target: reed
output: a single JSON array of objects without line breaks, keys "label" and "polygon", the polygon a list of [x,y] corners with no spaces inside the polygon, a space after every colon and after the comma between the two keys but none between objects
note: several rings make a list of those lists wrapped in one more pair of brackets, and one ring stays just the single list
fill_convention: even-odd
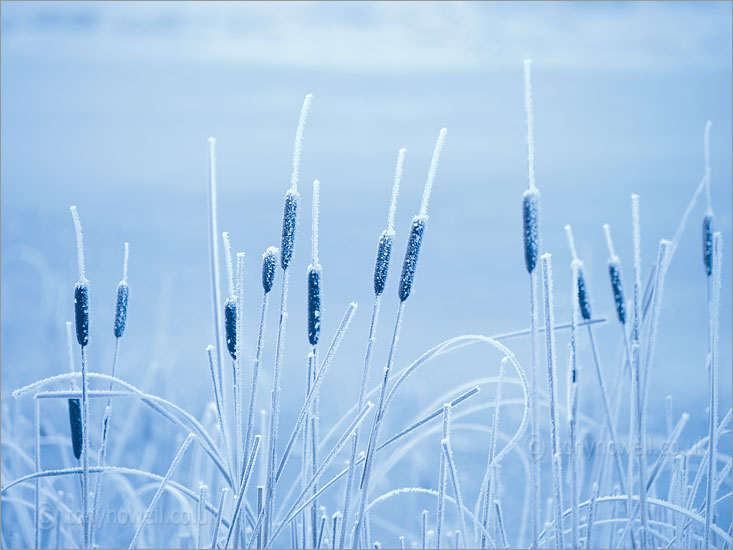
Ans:
[{"label": "reed", "polygon": [[[117,285],[114,327],[115,340],[111,376],[115,378],[119,354],[119,344],[126,327],[127,313],[129,294],[128,275],[129,253],[129,243],[125,242],[124,247],[122,280]],[[98,464],[106,466],[108,434],[111,420],[112,402],[111,397],[107,398],[102,425],[102,435],[98,457]],[[99,473],[96,480],[90,525],[90,540],[93,547],[95,543],[96,523],[103,473]],[[112,391],[114,382],[110,381],[108,391]]]},{"label": "reed", "polygon": [[265,512],[262,541],[265,546],[270,542],[269,534],[273,519],[275,492],[275,468],[277,459],[276,448],[279,429],[280,401],[280,386],[282,361],[284,349],[289,275],[288,268],[293,256],[295,234],[297,219],[297,207],[299,195],[297,189],[304,128],[312,99],[312,94],[307,94],[302,107],[296,132],[293,157],[293,167],[291,177],[291,185],[286,193],[282,227],[282,234],[280,252],[280,262],[283,273],[283,277],[275,359],[273,373],[273,385],[271,403],[270,428],[268,437],[267,468],[267,474],[265,498]]},{"label": "reed", "polygon": [[543,283],[547,368],[551,445],[553,460],[553,487],[554,499],[553,503],[554,519],[555,544],[557,549],[564,548],[562,520],[562,471],[559,459],[559,441],[556,385],[554,380],[557,380],[555,344],[554,332],[552,328],[554,324],[554,311],[553,282],[551,256],[548,252],[541,256]]},{"label": "reed", "polygon": [[352,546],[359,540],[360,531],[362,527],[374,452],[379,434],[379,429],[382,419],[386,387],[396,351],[405,303],[411,291],[423,234],[427,220],[427,210],[433,185],[437,172],[437,168],[447,132],[445,127],[440,132],[434,148],[418,216],[414,217],[406,249],[398,291],[398,296],[400,301],[389,351],[387,363],[385,367],[380,392],[380,396],[373,423],[361,480],[361,495],[359,515],[355,525]]},{"label": "reed", "polygon": [[716,474],[717,441],[718,397],[717,387],[718,365],[718,341],[722,260],[722,237],[720,231],[713,234],[713,272],[711,334],[710,389],[709,408],[710,412],[708,442],[707,482],[706,497],[705,527],[704,546],[710,548],[711,540],[711,530],[714,514],[714,493]]},{"label": "reed", "polygon": [[[447,488],[447,469],[445,456],[441,450],[439,462],[439,494],[437,502],[436,521],[436,548],[440,550],[442,539],[442,529],[445,511],[445,499]],[[442,435],[441,440],[448,440],[450,433],[450,426],[451,412],[450,405],[446,403],[442,409]]]},{"label": "reed", "polygon": [[[539,193],[535,184],[534,157],[534,124],[531,74],[532,60],[528,59],[524,61],[524,105],[526,118],[528,182],[528,189],[524,192],[522,208],[525,265],[530,278],[530,387],[529,398],[530,420],[530,440],[532,445],[539,445],[539,423],[537,402],[538,390],[538,354],[537,337],[538,315],[536,266],[540,251],[539,220]],[[540,468],[539,457],[533,457],[530,470],[531,498],[531,524],[533,548],[539,548],[540,486]]]},{"label": "reed", "polygon": [[89,285],[85,273],[83,237],[82,228],[76,206],[70,207],[75,227],[77,246],[77,255],[79,271],[79,280],[76,284],[74,291],[75,321],[77,341],[81,349],[82,400],[81,405],[82,441],[82,450],[81,454],[83,471],[82,494],[82,518],[85,546],[88,547],[90,542],[89,515],[89,434],[88,430],[89,418],[88,383],[86,349],[89,339]]},{"label": "reed", "polygon": [[[397,201],[403,170],[406,149],[402,148],[398,152],[397,162],[394,175],[386,228],[379,237],[374,272],[374,299],[368,339],[365,355],[357,406],[357,410],[363,407],[367,387],[373,349],[376,339],[376,333],[381,303],[381,296],[387,283],[394,233],[394,220],[396,213]],[[345,544],[346,528],[348,524],[351,502],[351,496],[354,479],[356,455],[361,431],[357,429],[352,439],[352,444],[346,483],[342,519],[344,527],[341,531],[338,543],[338,548],[343,550]]]}]

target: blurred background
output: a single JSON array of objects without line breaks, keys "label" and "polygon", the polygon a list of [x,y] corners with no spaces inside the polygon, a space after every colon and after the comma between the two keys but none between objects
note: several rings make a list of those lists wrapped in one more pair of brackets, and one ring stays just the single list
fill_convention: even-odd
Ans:
[{"label": "blurred background", "polygon": [[[235,251],[246,251],[247,308],[245,317],[248,358],[253,354],[261,295],[260,258],[267,245],[279,245],[283,196],[289,184],[294,133],[304,95],[315,94],[303,145],[300,186],[302,206],[293,268],[283,389],[285,415],[298,411],[306,365],[305,272],[309,259],[311,181],[321,181],[321,262],[323,266],[323,343],[329,342],[349,301],[361,304],[356,318],[324,386],[322,423],[339,419],[356,399],[371,310],[373,265],[378,235],[384,229],[397,149],[407,147],[391,277],[386,290],[371,379],[376,383],[385,360],[397,304],[396,281],[411,217],[417,212],[432,150],[440,127],[448,128],[413,293],[407,305],[397,361],[400,368],[440,341],[465,333],[493,334],[528,327],[529,297],[522,247],[521,194],[527,182],[522,60],[533,58],[537,184],[541,192],[543,249],[553,254],[558,322],[570,319],[570,256],[562,226],[572,223],[596,314],[610,320],[596,331],[609,380],[619,365],[620,335],[609,288],[602,223],[610,222],[630,298],[632,279],[630,193],[640,193],[644,275],[655,260],[659,238],[671,238],[704,172],[703,130],[711,119],[712,200],[724,244],[720,355],[721,417],[731,405],[731,6],[730,2],[608,3],[359,2],[353,3],[3,2],[1,67],[2,289],[2,422],[12,410],[32,410],[9,396],[20,385],[67,370],[64,322],[73,316],[72,290],[78,276],[70,205],[77,204],[85,231],[87,275],[91,282],[90,368],[104,372],[110,369],[115,288],[121,276],[123,241],[130,243],[128,328],[120,348],[119,376],[184,406],[198,417],[212,396],[204,347],[213,343],[207,244],[207,137],[217,137],[219,229],[230,232]],[[706,292],[700,239],[704,194],[692,213],[668,273],[650,392],[650,426],[663,427],[665,395],[674,394],[675,417],[685,410],[693,416],[680,441],[694,442],[707,431]],[[413,379],[400,402],[409,418],[393,420],[396,429],[447,387],[498,371],[498,354],[479,349],[438,363]],[[598,420],[603,414],[586,337],[582,337],[582,409]],[[261,387],[269,393],[278,297],[273,292]],[[526,362],[527,340],[507,343]],[[565,378],[564,347],[558,367]]]}]

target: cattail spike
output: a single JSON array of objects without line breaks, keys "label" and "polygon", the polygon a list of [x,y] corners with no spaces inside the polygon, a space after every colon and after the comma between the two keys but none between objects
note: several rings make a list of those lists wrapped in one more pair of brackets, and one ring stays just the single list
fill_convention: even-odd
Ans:
[{"label": "cattail spike", "polygon": [[126,322],[129,292],[129,285],[123,280],[118,284],[117,291],[117,295],[115,311],[114,330],[114,334],[116,338],[122,337],[126,327]]},{"label": "cattail spike", "polygon": [[621,324],[626,324],[626,309],[620,270],[620,263],[616,255],[609,260],[609,273],[614,301],[618,319]]},{"label": "cattail spike", "polygon": [[387,229],[387,233],[392,234],[394,233],[394,220],[396,212],[397,202],[401,180],[403,172],[404,159],[406,151],[405,147],[398,150],[398,157],[395,170],[391,196],[388,216]]},{"label": "cattail spike", "polygon": [[223,232],[222,237],[224,245],[225,253],[225,258],[227,273],[228,290],[228,294],[230,298],[235,295],[234,286],[233,268],[232,255],[232,251],[231,244],[228,232]]},{"label": "cattail spike", "polygon": [[268,247],[263,255],[262,278],[262,282],[264,293],[266,294],[270,292],[273,286],[275,273],[279,250],[273,246]]},{"label": "cattail spike", "polygon": [[82,429],[81,406],[79,398],[68,399],[68,406],[73,454],[78,461],[81,458],[83,438]]},{"label": "cattail spike", "polygon": [[610,226],[606,222],[603,226],[604,233],[608,250],[609,251],[610,261],[617,257],[613,243],[610,231]]},{"label": "cattail spike", "polygon": [[301,151],[302,149],[303,134],[308,115],[313,97],[313,95],[309,93],[305,97],[300,114],[295,139],[293,157],[293,162],[291,178],[291,185],[290,189],[293,193],[297,193],[297,188],[299,175]]},{"label": "cattail spike", "polygon": [[77,338],[79,345],[83,347],[88,344],[89,334],[89,302],[88,285],[85,279],[77,283],[74,290],[75,319]]},{"label": "cattail spike", "polygon": [[232,359],[236,360],[237,356],[236,351],[236,336],[237,314],[236,299],[231,296],[226,300],[224,308],[225,320],[225,336],[227,349]]},{"label": "cattail spike", "polygon": [[437,139],[432,156],[427,179],[423,194],[422,200],[419,213],[419,217],[427,218],[427,211],[430,197],[437,170],[440,157],[444,144],[447,132],[447,128],[442,128]]},{"label": "cattail spike", "polygon": [[376,296],[381,295],[385,288],[388,275],[389,266],[394,236],[394,234],[386,230],[381,233],[379,240],[374,273],[374,291]]},{"label": "cattail spike", "polygon": [[564,228],[565,230],[568,243],[571,253],[573,261],[578,259],[577,251],[576,249],[571,226],[567,223]]},{"label": "cattail spike", "polygon": [[531,73],[532,60],[527,58],[524,62],[524,103],[526,118],[528,155],[528,182],[530,190],[535,190],[534,157],[534,130],[533,107]]},{"label": "cattail spike", "polygon": [[712,276],[713,260],[713,217],[712,213],[706,213],[703,218],[702,230],[703,244],[703,260],[707,277]]},{"label": "cattail spike", "polygon": [[286,193],[283,218],[282,233],[280,261],[283,271],[287,270],[293,255],[295,234],[297,218],[297,210],[299,195],[297,191],[290,189]]},{"label": "cattail spike", "polygon": [[532,273],[536,266],[539,253],[539,192],[535,189],[530,188],[523,193],[523,228],[525,259],[526,268],[528,273]]},{"label": "cattail spike", "polygon": [[77,247],[77,253],[79,276],[79,280],[82,281],[86,280],[85,273],[84,248],[83,241],[83,233],[81,224],[76,205],[72,205],[70,209],[73,219],[75,228]]},{"label": "cattail spike", "polygon": [[308,320],[308,338],[311,346],[316,346],[319,340],[321,321],[321,278],[322,270],[320,266],[311,264],[308,268],[308,286],[307,290],[308,298],[307,308]]},{"label": "cattail spike", "polygon": [[312,263],[315,267],[319,265],[318,249],[319,231],[319,218],[320,196],[320,182],[316,179],[313,183],[312,210]]},{"label": "cattail spike", "polygon": [[408,239],[406,251],[403,263],[401,277],[398,292],[399,299],[403,302],[409,297],[413,282],[422,240],[427,219],[421,216],[415,216],[413,219],[410,233]]}]

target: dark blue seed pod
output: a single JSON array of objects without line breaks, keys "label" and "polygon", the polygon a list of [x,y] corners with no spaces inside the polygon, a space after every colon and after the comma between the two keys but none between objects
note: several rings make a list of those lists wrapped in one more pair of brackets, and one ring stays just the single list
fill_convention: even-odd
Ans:
[{"label": "dark blue seed pod", "polygon": [[82,347],[88,345],[89,333],[89,304],[88,285],[85,280],[76,284],[74,292],[75,315],[76,331],[78,342]]},{"label": "dark blue seed pod", "polygon": [[539,205],[539,193],[535,190],[527,190],[523,195],[523,211],[524,247],[526,268],[529,273],[532,273],[536,266],[539,253],[539,231],[538,227]]},{"label": "dark blue seed pod", "polygon": [[82,450],[82,425],[80,400],[76,398],[68,399],[68,404],[70,425],[72,446],[74,455],[77,460],[80,459]]},{"label": "dark blue seed pod", "polygon": [[315,346],[319,341],[321,321],[321,278],[322,270],[320,266],[309,265],[308,269],[307,278],[308,287],[307,298],[308,302],[307,306],[308,314],[308,337],[310,345]]},{"label": "dark blue seed pod", "polygon": [[582,268],[580,266],[578,270],[577,289],[577,296],[581,315],[584,320],[591,320],[591,309],[588,297],[586,285]]},{"label": "dark blue seed pod", "polygon": [[702,228],[703,235],[703,259],[706,273],[709,277],[712,273],[713,257],[713,215],[709,213],[704,216]]},{"label": "dark blue seed pod", "polygon": [[277,261],[277,256],[278,250],[274,247],[269,247],[263,255],[262,278],[262,282],[264,293],[266,294],[270,292],[273,286]]},{"label": "dark blue seed pod", "polygon": [[377,255],[375,264],[374,277],[374,291],[377,296],[381,295],[385,287],[388,275],[389,266],[394,234],[383,231],[379,239]]},{"label": "dark blue seed pod", "polygon": [[613,259],[609,261],[609,272],[613,296],[617,314],[620,324],[626,324],[626,314],[623,290],[620,273],[620,266],[617,259]]},{"label": "dark blue seed pod", "polygon": [[415,216],[413,219],[411,229],[408,240],[405,256],[403,263],[398,292],[400,301],[404,302],[410,295],[419,254],[424,231],[427,221],[427,217]]},{"label": "dark blue seed pod", "polygon": [[294,241],[297,217],[297,209],[299,194],[289,189],[286,194],[282,230],[282,236],[280,260],[282,269],[286,270],[292,258],[294,247]]},{"label": "dark blue seed pod", "polygon": [[230,297],[225,303],[224,311],[225,313],[225,331],[227,348],[233,360],[236,360],[236,335],[237,313],[236,302],[234,298]]},{"label": "dark blue seed pod", "polygon": [[129,288],[128,284],[124,281],[122,281],[118,284],[117,291],[117,297],[115,313],[114,328],[114,333],[116,338],[122,337],[126,326],[127,308],[128,304]]}]

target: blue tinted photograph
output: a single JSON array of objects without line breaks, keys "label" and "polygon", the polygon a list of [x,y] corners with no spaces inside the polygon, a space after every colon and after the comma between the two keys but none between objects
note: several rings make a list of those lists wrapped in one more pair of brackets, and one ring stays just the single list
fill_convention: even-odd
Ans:
[{"label": "blue tinted photograph", "polygon": [[685,549],[732,548],[733,2],[331,1],[0,1],[0,531],[2,548],[361,549]]}]

